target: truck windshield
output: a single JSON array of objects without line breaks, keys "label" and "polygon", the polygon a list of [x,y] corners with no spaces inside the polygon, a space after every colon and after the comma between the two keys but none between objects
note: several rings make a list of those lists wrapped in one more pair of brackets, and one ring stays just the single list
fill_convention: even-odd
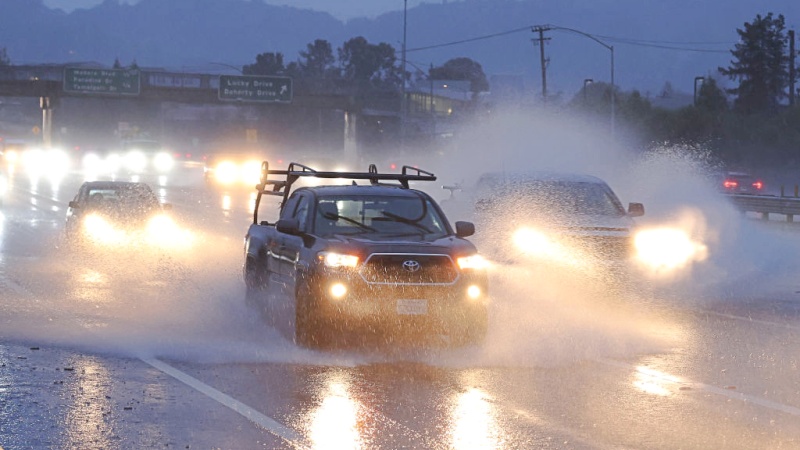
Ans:
[{"label": "truck windshield", "polygon": [[314,234],[324,237],[338,235],[369,235],[388,238],[406,236],[418,236],[422,238],[434,238],[448,235],[447,227],[443,218],[429,200],[422,196],[400,196],[372,195],[352,196],[323,196],[318,199],[314,224]]}]

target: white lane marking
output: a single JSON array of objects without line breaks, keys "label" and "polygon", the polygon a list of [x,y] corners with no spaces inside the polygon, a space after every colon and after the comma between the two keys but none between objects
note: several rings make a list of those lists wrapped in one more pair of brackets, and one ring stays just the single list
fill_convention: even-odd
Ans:
[{"label": "white lane marking", "polygon": [[[702,383],[654,370],[651,371],[647,371],[647,375],[651,377],[657,377],[674,384],[690,387],[694,390],[699,390],[723,396],[728,398],[758,405],[770,409],[800,417],[800,408],[782,404],[762,398],[734,391],[729,389],[725,389]],[[624,362],[602,358],[592,358],[593,361],[606,365],[633,371],[640,372],[649,368],[645,366],[635,366]]]},{"label": "white lane marking", "polygon": [[292,446],[302,448],[310,447],[302,442],[302,437],[293,430],[283,425],[271,418],[235,399],[223,393],[179,370],[155,358],[141,359],[146,363],[166,374],[167,374],[243,416],[255,424],[261,427],[276,436],[283,439]]},{"label": "white lane marking", "polygon": [[749,318],[749,317],[740,316],[712,311],[700,310],[694,310],[698,313],[712,315],[716,316],[750,323],[754,323],[784,328],[796,331],[800,331],[800,326],[785,324],[758,319]]}]

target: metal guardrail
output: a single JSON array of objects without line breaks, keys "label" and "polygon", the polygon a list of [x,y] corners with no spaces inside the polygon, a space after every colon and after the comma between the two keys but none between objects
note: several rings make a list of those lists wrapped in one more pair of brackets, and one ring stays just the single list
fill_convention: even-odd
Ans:
[{"label": "metal guardrail", "polygon": [[796,197],[771,196],[767,195],[756,195],[734,194],[728,196],[732,202],[738,209],[744,213],[750,212],[761,214],[762,220],[769,220],[769,214],[775,214],[785,216],[787,222],[794,222],[794,215],[800,215],[800,198]]}]

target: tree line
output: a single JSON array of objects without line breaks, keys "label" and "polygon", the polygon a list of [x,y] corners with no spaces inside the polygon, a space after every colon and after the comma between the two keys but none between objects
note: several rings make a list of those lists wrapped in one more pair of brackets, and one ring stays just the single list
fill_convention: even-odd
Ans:
[{"label": "tree line", "polygon": [[427,74],[418,68],[412,72],[402,68],[394,47],[386,43],[371,43],[360,35],[345,41],[334,53],[332,45],[326,40],[318,39],[308,44],[305,49],[299,52],[299,59],[286,63],[284,55],[279,52],[266,52],[257,55],[254,63],[242,66],[242,73],[246,75],[289,76],[303,83],[321,88],[333,86],[346,86],[361,93],[390,92],[400,92],[402,85],[412,79],[455,80],[465,80],[470,82],[472,92],[489,91],[489,84],[481,65],[469,58],[461,57],[451,59],[440,66],[431,66]]},{"label": "tree line", "polygon": [[[683,144],[706,149],[720,162],[735,166],[800,166],[800,106],[793,100],[800,95],[800,88],[791,93],[792,78],[797,73],[796,56],[789,53],[791,34],[787,32],[784,15],[769,14],[757,16],[738,30],[739,40],[730,52],[732,58],[729,66],[717,68],[718,77],[731,79],[735,87],[724,89],[713,75],[702,78],[691,105],[675,110],[655,107],[637,91],[626,92],[614,91],[619,120],[636,132],[644,145]],[[568,104],[568,108],[599,117],[608,116],[612,89],[607,84],[585,86]]]}]

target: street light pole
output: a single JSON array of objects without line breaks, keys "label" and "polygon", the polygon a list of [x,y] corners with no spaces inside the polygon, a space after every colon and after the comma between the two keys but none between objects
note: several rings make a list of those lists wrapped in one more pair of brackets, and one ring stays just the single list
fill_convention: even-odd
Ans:
[{"label": "street light pole", "polygon": [[407,26],[407,0],[404,0],[403,23],[402,63],[401,64],[401,114],[400,118],[401,122],[401,147],[404,151],[405,144],[406,124],[405,125],[406,113],[406,88],[405,84],[406,64]]},{"label": "street light pole", "polygon": [[610,50],[611,58],[611,80],[610,78],[611,86],[611,129],[612,137],[616,136],[615,135],[615,119],[616,113],[615,111],[616,105],[615,80],[614,46],[606,46]]},{"label": "street light pole", "polygon": [[694,88],[693,105],[697,107],[698,93],[698,81],[702,81],[701,86],[705,81],[705,77],[701,76],[696,76],[694,79]]},{"label": "street light pole", "polygon": [[615,117],[616,113],[615,111],[616,107],[615,92],[615,74],[614,51],[614,46],[607,44],[591,34],[578,30],[566,27],[554,26],[550,26],[550,29],[569,31],[589,38],[596,42],[610,51],[610,72],[611,94],[610,104],[611,108],[611,132],[613,137],[615,134]]},{"label": "street light pole", "polygon": [[587,86],[593,83],[595,81],[592,79],[588,78],[584,80],[583,87],[583,96],[584,104],[588,103],[587,102]]}]

